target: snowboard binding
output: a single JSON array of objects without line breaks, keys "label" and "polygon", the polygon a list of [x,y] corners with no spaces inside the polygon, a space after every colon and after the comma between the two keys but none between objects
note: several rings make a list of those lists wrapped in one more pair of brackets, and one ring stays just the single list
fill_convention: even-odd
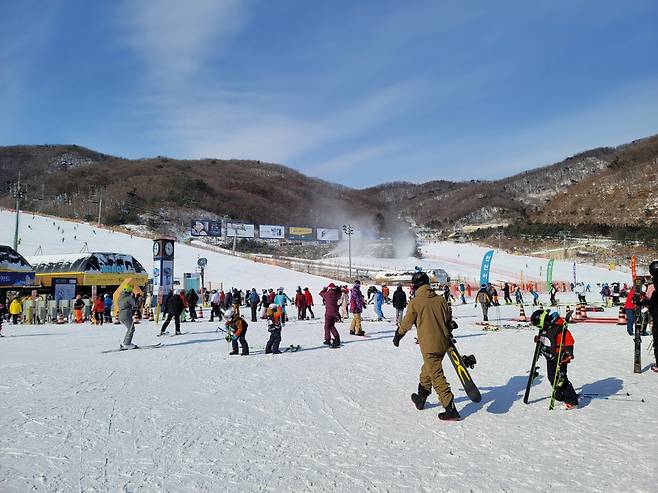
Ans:
[{"label": "snowboard binding", "polygon": [[474,369],[474,368],[477,363],[475,356],[472,354],[470,355],[466,355],[462,357],[465,366],[470,369]]}]

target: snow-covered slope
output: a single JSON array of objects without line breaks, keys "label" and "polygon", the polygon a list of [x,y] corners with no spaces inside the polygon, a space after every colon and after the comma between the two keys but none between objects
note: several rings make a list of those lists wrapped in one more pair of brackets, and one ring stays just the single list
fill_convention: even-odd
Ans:
[{"label": "snow-covered slope", "polygon": [[[126,253],[135,256],[149,272],[152,272],[152,244],[151,240],[81,223],[23,213],[20,222],[20,239],[19,252],[28,257],[34,255],[41,248],[40,255],[77,253],[87,246],[90,251]],[[255,287],[260,288],[282,286],[293,292],[298,285],[307,286],[316,291],[329,282],[327,279],[302,273],[296,273],[274,266],[258,264],[248,260],[177,243],[175,250],[175,277],[182,278],[184,272],[195,272],[198,257],[204,257],[209,260],[205,273],[206,283],[216,287],[223,283],[224,288],[236,287],[242,289]],[[6,210],[0,210],[0,244],[12,245],[13,241],[14,214]]]}]

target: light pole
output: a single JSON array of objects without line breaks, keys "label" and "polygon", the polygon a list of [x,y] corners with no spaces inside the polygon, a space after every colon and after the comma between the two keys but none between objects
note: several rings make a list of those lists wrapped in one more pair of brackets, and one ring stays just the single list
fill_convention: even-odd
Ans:
[{"label": "light pole", "polygon": [[351,237],[354,232],[353,228],[350,224],[342,225],[342,229],[345,235],[347,235],[348,239],[348,251],[349,273],[349,277],[351,280],[352,276],[352,271],[351,248]]},{"label": "light pole", "polygon": [[20,170],[18,174],[18,179],[16,183],[7,182],[7,189],[16,202],[16,209],[15,226],[14,239],[13,246],[14,250],[18,251],[18,240],[19,222],[19,218],[20,200],[26,197],[28,189],[28,185],[21,184],[20,179]]},{"label": "light pole", "polygon": [[566,261],[567,255],[567,240],[568,236],[570,233],[570,231],[559,231],[558,235],[562,236],[563,242],[563,256]]}]

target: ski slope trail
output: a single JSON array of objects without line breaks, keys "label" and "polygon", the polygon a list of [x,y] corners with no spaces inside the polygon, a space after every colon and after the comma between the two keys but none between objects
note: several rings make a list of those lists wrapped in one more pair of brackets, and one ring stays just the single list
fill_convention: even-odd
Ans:
[{"label": "ski slope trail", "polygon": [[[578,411],[548,410],[550,392],[543,360],[527,406],[522,401],[532,355],[534,330],[526,329],[485,332],[475,325],[480,310],[471,304],[455,307],[457,345],[463,354],[474,353],[479,361],[472,374],[482,393],[482,403],[469,402],[450,364],[443,361],[463,421],[455,423],[439,422],[437,396],[432,394],[424,411],[417,411],[408,397],[415,391],[422,359],[411,332],[396,349],[391,342],[395,326],[387,322],[364,322],[369,338],[349,337],[347,324],[337,324],[345,345],[333,351],[323,346],[320,320],[290,321],[283,330],[282,347],[299,343],[301,351],[268,356],[262,351],[268,336],[264,321],[250,323],[247,338],[252,348],[250,356],[228,356],[228,344],[208,321],[183,324],[183,336],[156,338],[159,329],[153,321],[137,325],[136,344],[163,343],[161,348],[100,354],[117,346],[125,330],[118,325],[6,326],[0,345],[0,491],[328,491],[427,491],[619,491],[654,492],[658,480],[656,467],[658,410],[655,389],[656,375],[648,371],[638,375],[632,373],[633,343],[623,327],[612,325],[573,325],[576,358],[568,373],[578,392],[597,393],[603,398],[583,400]],[[501,318],[513,318],[517,308],[501,307]],[[384,315],[392,318],[393,310],[387,304]],[[645,346],[643,367],[649,362]]]}]

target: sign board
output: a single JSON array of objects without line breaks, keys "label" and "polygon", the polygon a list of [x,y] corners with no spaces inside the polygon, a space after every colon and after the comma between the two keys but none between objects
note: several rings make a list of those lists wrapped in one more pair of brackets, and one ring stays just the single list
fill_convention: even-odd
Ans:
[{"label": "sign board", "polygon": [[53,278],[54,297],[56,301],[65,300],[70,300],[75,298],[76,289],[77,285],[77,280],[74,278]]},{"label": "sign board", "polygon": [[316,231],[316,237],[318,241],[329,242],[339,242],[339,229],[317,228]]},{"label": "sign board", "polygon": [[255,238],[255,226],[252,224],[237,223],[233,223],[227,222],[226,225],[226,237],[249,238]]},{"label": "sign board", "polygon": [[293,240],[312,241],[316,240],[314,234],[313,228],[305,227],[289,227],[288,232],[288,239]]},{"label": "sign board", "polygon": [[35,276],[35,272],[0,272],[0,287],[11,287],[34,286],[36,282]]},{"label": "sign board", "polygon": [[285,227],[277,225],[259,225],[259,237],[262,239],[285,239]]},{"label": "sign board", "polygon": [[200,258],[197,260],[197,264],[198,266],[203,268],[204,267],[207,265],[207,258]]},{"label": "sign board", "polygon": [[222,232],[221,225],[221,221],[203,220],[193,220],[191,223],[190,235],[194,237],[202,237],[207,236],[216,237],[221,236]]}]

